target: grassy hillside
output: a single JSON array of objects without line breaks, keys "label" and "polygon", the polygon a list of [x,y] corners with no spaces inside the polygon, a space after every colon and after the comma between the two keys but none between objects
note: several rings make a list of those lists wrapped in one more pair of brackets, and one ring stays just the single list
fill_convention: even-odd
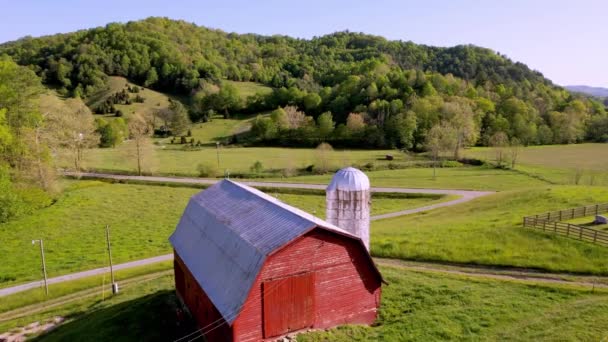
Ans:
[{"label": "grassy hillside", "polygon": [[[293,104],[313,118],[329,110],[336,124],[345,124],[350,113],[365,113],[369,123],[380,123],[366,127],[360,135],[323,134],[323,138],[333,143],[360,147],[421,149],[431,127],[466,131],[465,145],[488,144],[492,136],[499,131],[517,139],[524,144],[573,143],[584,139],[601,141],[605,132],[595,127],[604,127],[607,121],[603,104],[554,85],[540,73],[489,49],[466,45],[444,48],[391,40],[361,33],[338,32],[307,40],[281,36],[242,35],[213,30],[169,18],[149,18],[124,24],[118,23],[77,32],[37,38],[30,37],[0,45],[0,53],[5,53],[18,63],[37,71],[47,84],[57,87],[61,93],[85,98],[92,97],[93,103],[104,97],[106,76],[120,76],[157,90],[188,97],[208,86],[219,90],[217,97],[196,107],[190,114],[195,118],[205,118],[211,111],[235,114],[239,112],[255,113]],[[287,138],[292,146],[306,146],[310,136],[321,137],[314,129],[296,136],[297,128],[292,126],[293,132],[271,132],[257,137],[269,144],[284,144]],[[244,103],[237,98],[228,84],[234,84],[241,92],[241,99],[255,93],[269,94]],[[269,93],[269,86],[278,91]]]},{"label": "grassy hillside", "polygon": [[[150,114],[151,116],[156,110],[169,107],[169,96],[163,93],[143,87],[138,86],[140,89],[139,95],[145,99],[143,103],[138,103],[134,102],[130,105],[118,104],[115,105],[116,109],[122,111],[127,118],[134,113]],[[129,86],[134,86],[134,84],[129,82],[123,77],[112,76],[108,77],[107,86],[88,97],[86,102],[89,107],[93,111],[109,97],[113,94],[123,90],[124,89]],[[113,114],[107,114],[105,115],[111,117]],[[132,98],[137,94],[131,94]]]}]

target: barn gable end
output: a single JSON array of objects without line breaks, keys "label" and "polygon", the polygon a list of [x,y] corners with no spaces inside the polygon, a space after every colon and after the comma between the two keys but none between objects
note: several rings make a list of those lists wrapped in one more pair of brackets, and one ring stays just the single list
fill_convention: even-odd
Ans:
[{"label": "barn gable end", "polygon": [[[270,281],[280,281],[293,276],[312,274],[314,279],[314,318],[310,328],[321,329],[341,324],[370,324],[374,322],[380,302],[381,284],[374,270],[367,265],[367,254],[354,240],[344,239],[334,233],[320,229],[314,229],[269,257],[265,263],[253,286],[241,313],[234,323],[233,332],[234,340],[243,341],[256,341],[273,336],[265,336],[264,326],[260,324],[264,319],[264,300],[269,293],[265,291],[264,284]],[[269,291],[276,290],[276,286]]]}]

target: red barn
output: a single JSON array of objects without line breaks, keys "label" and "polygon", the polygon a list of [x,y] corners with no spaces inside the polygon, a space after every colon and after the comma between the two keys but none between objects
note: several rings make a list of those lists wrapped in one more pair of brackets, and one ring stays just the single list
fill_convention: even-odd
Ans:
[{"label": "red barn", "polygon": [[380,302],[382,278],[361,239],[339,228],[250,187],[226,179],[192,197],[174,233],[170,238],[175,254],[175,277],[177,294],[196,320],[203,334],[211,341],[248,341],[271,340],[291,332],[312,328],[326,328],[344,324],[370,324],[374,322]]}]

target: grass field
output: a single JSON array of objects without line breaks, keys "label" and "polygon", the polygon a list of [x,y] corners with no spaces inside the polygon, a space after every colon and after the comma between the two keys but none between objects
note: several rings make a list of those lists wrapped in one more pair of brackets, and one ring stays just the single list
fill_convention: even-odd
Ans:
[{"label": "grass field", "polygon": [[371,252],[376,256],[417,260],[536,268],[550,271],[583,272],[608,275],[608,248],[598,246],[521,227],[522,217],[526,215],[599,202],[608,200],[608,189],[604,187],[555,186],[504,192],[487,196],[456,206],[438,209],[430,212],[372,222]]},{"label": "grass field", "polygon": [[[17,283],[41,278],[39,249],[31,244],[31,239],[44,239],[48,275],[52,277],[67,273],[99,267],[107,266],[107,254],[105,242],[105,224],[111,225],[114,263],[118,263],[160,255],[171,252],[168,237],[173,231],[190,197],[201,189],[196,188],[104,183],[95,181],[68,181],[65,193],[56,203],[29,216],[0,225],[0,255],[4,256],[0,265],[0,288]],[[373,198],[372,215],[414,207],[445,199],[427,196],[419,198]],[[321,192],[315,195],[308,192],[303,194],[274,192],[283,201],[313,212],[323,217],[325,199]]]},{"label": "grass field", "polygon": [[[232,173],[239,172],[249,172],[250,168],[256,161],[260,161],[265,169],[291,169],[304,168],[315,163],[320,159],[319,154],[315,149],[277,148],[246,148],[221,146],[219,151],[220,159],[220,170],[227,170]],[[204,163],[217,166],[217,151],[215,146],[203,148],[199,150],[177,150],[167,144],[165,147],[157,146],[154,153],[151,157],[151,164],[157,166],[150,171],[163,174],[189,175],[193,176],[197,175],[197,164]],[[136,161],[126,157],[134,148],[132,142],[126,142],[117,148],[93,149],[83,152],[83,163],[85,167],[99,170],[126,171],[132,172],[136,166]],[[330,166],[337,167],[371,162],[388,165],[389,161],[379,160],[384,158],[385,154],[396,154],[391,150],[335,150],[327,153],[325,158]],[[59,166],[69,167],[74,163],[66,156],[60,156],[58,160]],[[405,161],[405,155],[396,155],[396,161]]]},{"label": "grass field", "polygon": [[380,317],[374,327],[354,326],[345,326],[325,332],[317,332],[298,337],[298,341],[421,341],[466,340],[502,341],[507,340],[527,341],[538,340],[556,341],[579,340],[598,341],[607,336],[605,325],[608,321],[608,296],[605,292],[593,294],[588,291],[556,287],[485,280],[476,280],[430,273],[408,272],[384,266],[381,270],[389,285],[384,287]]},{"label": "grass field", "polygon": [[[139,94],[145,99],[143,103],[138,103],[134,102],[129,105],[125,105],[119,104],[115,105],[116,109],[122,111],[126,118],[130,117],[134,112],[145,114],[153,114],[156,110],[169,107],[169,97],[165,94],[139,86],[140,90]],[[92,111],[106,100],[110,96],[115,93],[123,90],[128,85],[135,86],[124,78],[113,76],[108,78],[107,88],[99,91],[94,94],[87,99],[87,104],[91,109]],[[113,117],[113,114],[105,114],[109,118]],[[133,99],[138,94],[130,94]]]},{"label": "grass field", "polygon": [[87,297],[59,307],[55,307],[11,321],[0,323],[0,331],[6,331],[38,321],[43,322],[57,316],[65,317],[68,321],[54,332],[35,340],[63,341],[67,340],[90,341],[164,341],[173,340],[175,336],[181,336],[193,330],[194,326],[183,326],[179,327],[175,325],[175,310],[177,306],[177,301],[174,294],[174,282],[173,275],[169,274],[155,279],[133,284],[123,288],[120,294],[102,301],[101,296]]},{"label": "grass field", "polygon": [[[594,143],[581,144],[538,146],[532,146],[521,148],[517,158],[516,169],[533,174],[539,175],[554,182],[562,184],[598,185],[608,185],[608,144]],[[464,152],[466,156],[491,161],[495,160],[495,151],[491,148],[478,148],[469,149]]]},{"label": "grass field", "polygon": [[[330,330],[299,335],[297,341],[366,341],[373,340],[396,341],[480,340],[600,340],[606,337],[605,327],[608,322],[608,294],[602,290],[592,293],[587,289],[468,278],[457,276],[407,271],[392,267],[381,267],[381,271],[390,285],[383,287],[383,295],[379,318],[374,327],[360,326],[345,326]],[[155,280],[133,285],[123,290],[121,294],[103,302],[96,298],[89,298],[14,321],[0,324],[1,331],[58,316],[68,317],[68,321],[49,334],[41,336],[36,341],[55,341],[76,340],[99,341],[113,340],[128,341],[136,340],[157,341],[175,340],[196,330],[192,324],[183,324],[178,327],[175,323],[175,309],[177,305],[172,276],[164,276]]]},{"label": "grass field", "polygon": [[244,101],[250,96],[258,94],[267,94],[272,92],[272,88],[259,83],[253,82],[242,82],[227,80],[223,80],[222,83],[227,84],[233,85],[239,92],[239,94]]},{"label": "grass field", "polygon": [[[415,168],[392,170],[366,171],[372,186],[385,187],[424,188],[455,189],[490,190],[505,190],[545,186],[548,182],[514,171],[491,168],[467,166],[468,167],[438,168],[435,180],[433,176],[433,168]],[[274,181],[327,184],[331,179],[332,174],[318,175],[293,177],[282,179],[267,179]]]},{"label": "grass field", "polygon": [[[224,140],[229,138],[233,135],[250,129],[251,121],[256,117],[252,116],[241,118],[224,119],[217,116],[210,121],[203,123],[198,123],[194,124],[191,130],[193,139],[197,142],[199,141],[203,144],[214,144],[217,142],[223,143]],[[171,139],[162,139],[162,143],[166,144]],[[180,144],[175,146],[168,145],[167,147],[181,148]]]},{"label": "grass field", "polygon": [[[92,289],[99,294],[98,297],[103,298],[110,297],[111,293],[111,288],[110,273],[79,279],[66,282],[49,285],[49,296],[45,295],[44,288],[42,287],[21,292],[11,295],[0,297],[0,321],[2,317],[1,313],[36,304],[46,305],[49,301],[77,292],[85,290]],[[114,273],[116,282],[121,283],[126,280],[148,274],[173,269],[173,261],[166,261],[153,264],[115,271]],[[105,290],[102,292],[102,285]]]},{"label": "grass field", "polygon": [[[519,164],[541,167],[564,169],[578,169],[600,171],[608,171],[608,144],[596,143],[587,143],[585,144],[557,145],[521,147],[517,160]],[[474,148],[465,151],[465,155],[488,160],[495,160],[495,153],[492,148]]]}]

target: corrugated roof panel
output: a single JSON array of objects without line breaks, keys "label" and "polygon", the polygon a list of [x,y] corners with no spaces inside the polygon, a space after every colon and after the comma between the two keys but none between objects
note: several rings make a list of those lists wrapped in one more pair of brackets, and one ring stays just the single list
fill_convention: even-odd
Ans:
[{"label": "corrugated roof panel", "polygon": [[223,180],[192,197],[170,240],[175,250],[227,322],[231,324],[239,313],[254,282],[267,256],[278,249],[317,226],[360,240],[359,238],[310,214],[281,202],[277,199],[250,187],[227,180]]}]

